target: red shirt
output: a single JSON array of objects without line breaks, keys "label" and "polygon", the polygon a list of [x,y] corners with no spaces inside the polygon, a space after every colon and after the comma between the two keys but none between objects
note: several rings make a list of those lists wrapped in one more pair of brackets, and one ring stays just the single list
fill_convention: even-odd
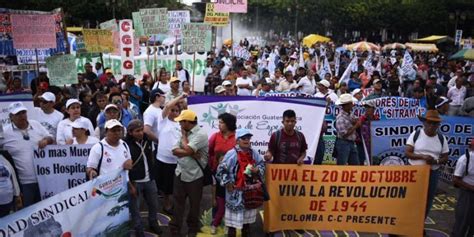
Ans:
[{"label": "red shirt", "polygon": [[279,164],[297,164],[297,160],[300,158],[301,154],[307,150],[307,144],[303,133],[295,131],[294,135],[288,135],[282,128],[280,131],[281,135],[280,139],[279,144],[276,144],[277,135],[275,131],[271,136],[269,144],[269,149],[272,154],[274,158],[272,163]]},{"label": "red shirt", "polygon": [[219,158],[224,156],[229,150],[233,149],[236,144],[235,133],[232,133],[228,135],[227,140],[223,135],[221,131],[214,133],[209,139],[209,165],[211,169],[211,170],[215,172],[219,163]]}]

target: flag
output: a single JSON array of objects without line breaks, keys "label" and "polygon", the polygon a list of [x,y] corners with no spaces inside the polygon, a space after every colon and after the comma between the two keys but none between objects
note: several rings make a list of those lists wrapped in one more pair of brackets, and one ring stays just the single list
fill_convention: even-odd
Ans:
[{"label": "flag", "polygon": [[[344,80],[347,84],[347,82],[350,78],[351,74],[353,71],[357,71],[357,68],[358,60],[357,56],[354,56],[351,61],[347,68],[346,69],[341,77],[340,82],[344,82]],[[355,68],[356,70],[353,69]]]},{"label": "flag", "polygon": [[299,58],[299,66],[301,67],[305,67],[305,63],[303,55],[303,51],[302,47],[300,47]]},{"label": "flag", "polygon": [[406,50],[403,58],[402,67],[401,65],[402,71],[402,75],[406,75],[410,73],[410,71],[414,70],[413,67],[413,59],[408,51],[409,50]]},{"label": "flag", "polygon": [[335,75],[337,76],[339,75],[340,61],[340,53],[336,51],[335,54]]}]

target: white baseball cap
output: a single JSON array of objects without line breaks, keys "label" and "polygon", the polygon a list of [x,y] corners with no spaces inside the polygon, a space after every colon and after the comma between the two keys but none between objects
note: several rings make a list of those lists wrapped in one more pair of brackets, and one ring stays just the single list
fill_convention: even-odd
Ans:
[{"label": "white baseball cap", "polygon": [[361,92],[361,89],[357,88],[358,89],[354,89],[351,94],[353,95],[351,96],[353,96]]},{"label": "white baseball cap", "polygon": [[56,99],[55,95],[51,92],[46,92],[44,93],[39,97],[45,100],[46,101],[51,102],[55,102],[56,100]]},{"label": "white baseball cap", "polygon": [[108,120],[105,124],[105,128],[107,129],[111,129],[117,126],[123,127],[123,126],[119,121],[115,119],[110,119],[112,120]]},{"label": "white baseball cap", "polygon": [[78,119],[77,119],[70,125],[74,128],[78,128],[87,130],[88,128],[88,123],[87,125],[86,120],[80,118]]},{"label": "white baseball cap", "polygon": [[68,109],[72,104],[77,103],[80,105],[82,104],[79,100],[75,99],[69,99],[68,101],[67,99],[66,105],[66,109]]},{"label": "white baseball cap", "polygon": [[324,87],[329,88],[330,86],[330,82],[324,79],[319,82],[317,83],[323,85]]},{"label": "white baseball cap", "polygon": [[9,113],[12,114],[16,114],[20,112],[21,111],[27,111],[27,109],[23,104],[22,102],[14,102],[10,104],[8,108],[9,109]]},{"label": "white baseball cap", "polygon": [[111,108],[113,108],[117,110],[119,110],[117,106],[114,104],[109,104],[105,107],[104,111],[106,111]]},{"label": "white baseball cap", "polygon": [[223,86],[233,85],[232,84],[230,81],[226,80],[222,83],[222,87]]}]

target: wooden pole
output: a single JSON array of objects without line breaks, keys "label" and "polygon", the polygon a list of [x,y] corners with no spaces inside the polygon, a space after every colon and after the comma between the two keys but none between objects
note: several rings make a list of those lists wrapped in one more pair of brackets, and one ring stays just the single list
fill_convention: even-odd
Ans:
[{"label": "wooden pole", "polygon": [[177,45],[178,47],[177,40],[177,36],[175,36],[175,45],[174,43],[175,47],[174,51],[175,53],[175,68],[174,73],[176,76],[177,78],[178,76],[178,72],[176,68],[176,66],[178,59],[178,50]]},{"label": "wooden pole", "polygon": [[[39,65],[38,52],[37,48],[35,48],[35,52],[36,64],[36,71],[37,79],[39,76]],[[37,84],[38,87],[39,85],[39,80],[38,78],[36,82]]]},{"label": "wooden pole", "polygon": [[194,93],[195,89],[195,58],[196,54],[194,51],[193,56],[193,65],[192,80],[192,90]]},{"label": "wooden pole", "polygon": [[149,42],[147,39],[146,44],[147,56],[146,67],[149,74],[151,74],[148,66],[149,64],[150,57],[149,53],[150,49],[149,46]]},{"label": "wooden pole", "polygon": [[232,13],[229,13],[231,24],[231,48],[230,46],[231,51],[231,55],[232,57],[234,56],[233,49],[234,40],[233,37],[233,17]]}]

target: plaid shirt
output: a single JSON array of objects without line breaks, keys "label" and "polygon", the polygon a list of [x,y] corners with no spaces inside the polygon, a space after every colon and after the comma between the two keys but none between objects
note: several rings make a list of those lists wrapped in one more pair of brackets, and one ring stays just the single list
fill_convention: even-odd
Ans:
[{"label": "plaid shirt", "polygon": [[214,89],[219,85],[221,85],[222,81],[221,77],[219,73],[215,74],[211,73],[206,78],[207,85],[206,89],[206,93],[209,94],[215,94]]},{"label": "plaid shirt", "polygon": [[339,114],[336,119],[336,123],[337,135],[338,138],[353,141],[355,141],[357,136],[355,131],[351,134],[344,138],[344,136],[352,126],[353,128],[353,121],[358,120],[355,116],[348,113],[342,110],[341,110]]}]

